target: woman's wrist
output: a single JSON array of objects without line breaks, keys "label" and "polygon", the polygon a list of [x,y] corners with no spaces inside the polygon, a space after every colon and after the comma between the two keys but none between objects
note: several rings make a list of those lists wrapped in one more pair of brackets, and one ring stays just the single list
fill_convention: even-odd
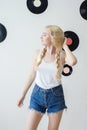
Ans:
[{"label": "woman's wrist", "polygon": [[65,52],[70,51],[70,50],[67,44],[65,43],[64,42],[63,48]]},{"label": "woman's wrist", "polygon": [[24,99],[26,95],[27,94],[22,93],[21,95],[21,99],[22,97]]}]

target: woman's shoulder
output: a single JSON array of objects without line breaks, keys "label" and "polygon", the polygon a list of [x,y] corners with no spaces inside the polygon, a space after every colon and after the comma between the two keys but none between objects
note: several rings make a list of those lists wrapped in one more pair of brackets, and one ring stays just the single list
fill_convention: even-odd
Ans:
[{"label": "woman's shoulder", "polygon": [[40,49],[36,49],[34,54],[37,58],[40,53],[42,51]]},{"label": "woman's shoulder", "polygon": [[38,59],[39,56],[41,51],[40,49],[36,49],[34,53],[34,59]]}]

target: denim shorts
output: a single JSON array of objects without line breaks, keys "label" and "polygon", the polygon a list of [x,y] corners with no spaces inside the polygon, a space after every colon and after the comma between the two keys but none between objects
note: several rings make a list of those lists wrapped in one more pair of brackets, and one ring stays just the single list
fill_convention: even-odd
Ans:
[{"label": "denim shorts", "polygon": [[54,113],[64,109],[65,108],[67,108],[65,104],[64,93],[63,94],[63,89],[62,85],[60,85],[50,89],[44,89],[39,86],[36,84],[35,85],[31,95],[29,108],[32,109],[33,109],[44,114],[47,110],[47,113]]}]

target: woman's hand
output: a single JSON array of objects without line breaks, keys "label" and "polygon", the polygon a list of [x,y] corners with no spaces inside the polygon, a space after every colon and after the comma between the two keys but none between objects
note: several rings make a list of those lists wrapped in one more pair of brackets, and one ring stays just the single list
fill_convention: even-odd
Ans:
[{"label": "woman's hand", "polygon": [[65,51],[66,47],[68,47],[67,44],[67,39],[66,36],[63,44],[63,48]]},{"label": "woman's hand", "polygon": [[17,104],[18,108],[19,107],[23,106],[23,102],[25,97],[21,96],[18,101]]}]

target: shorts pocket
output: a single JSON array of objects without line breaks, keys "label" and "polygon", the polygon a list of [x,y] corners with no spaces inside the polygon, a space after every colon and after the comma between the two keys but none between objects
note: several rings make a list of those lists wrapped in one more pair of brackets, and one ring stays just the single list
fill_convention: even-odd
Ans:
[{"label": "shorts pocket", "polygon": [[33,94],[37,93],[39,89],[38,85],[36,83],[33,89]]},{"label": "shorts pocket", "polygon": [[62,85],[59,85],[59,86],[52,89],[52,92],[54,96],[63,96],[64,94],[63,95],[63,90]]}]

